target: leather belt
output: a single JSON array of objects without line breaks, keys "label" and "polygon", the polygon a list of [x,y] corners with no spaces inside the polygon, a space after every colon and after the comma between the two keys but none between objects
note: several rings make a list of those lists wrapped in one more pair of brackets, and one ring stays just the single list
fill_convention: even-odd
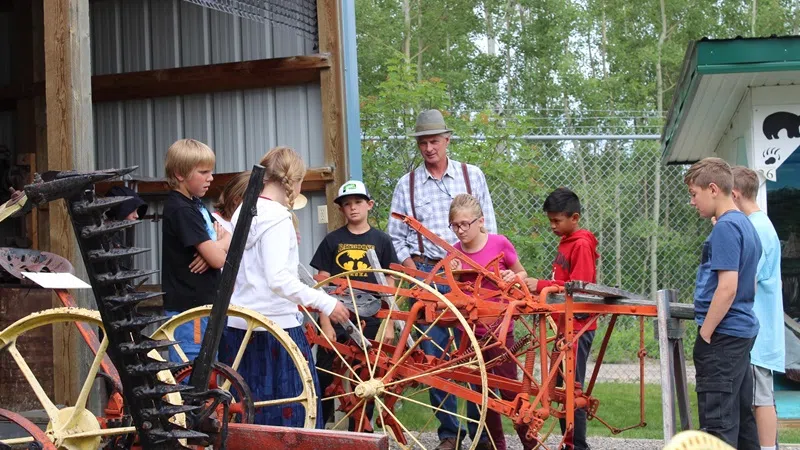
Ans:
[{"label": "leather belt", "polygon": [[423,255],[412,255],[411,257],[413,261],[414,261],[418,263],[430,265],[434,265],[438,264],[441,260],[442,259],[437,259],[429,258]]}]

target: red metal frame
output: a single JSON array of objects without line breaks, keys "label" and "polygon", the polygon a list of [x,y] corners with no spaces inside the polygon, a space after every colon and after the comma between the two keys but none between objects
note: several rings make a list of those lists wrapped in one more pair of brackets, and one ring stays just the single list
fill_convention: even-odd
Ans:
[{"label": "red metal frame", "polygon": [[[656,305],[634,306],[575,302],[572,295],[559,286],[547,287],[535,296],[522,282],[504,282],[500,275],[499,262],[502,255],[483,267],[428,230],[412,217],[392,215],[449,253],[428,273],[394,264],[390,268],[421,280],[428,285],[444,284],[452,290],[444,295],[472,325],[481,323],[489,329],[484,348],[496,347],[504,349],[503,360],[513,358],[523,374],[521,381],[487,374],[488,389],[517,392],[515,399],[488,398],[487,407],[511,419],[516,427],[526,427],[528,438],[535,438],[548,417],[565,418],[568,430],[573,429],[575,408],[586,408],[590,419],[597,419],[615,433],[644,425],[644,317],[656,317]],[[377,293],[407,297],[416,300],[408,311],[391,310],[391,318],[405,322],[396,346],[383,343],[380,355],[376,341],[366,356],[386,383],[400,381],[389,389],[402,393],[405,378],[436,388],[467,401],[478,403],[482,401],[481,394],[469,388],[469,384],[480,384],[479,372],[458,364],[475,356],[465,337],[459,344],[454,359],[446,360],[426,355],[419,349],[409,352],[406,343],[415,325],[437,323],[443,326],[454,326],[459,322],[437,295],[419,287],[393,287],[337,278],[333,294],[346,295],[351,288]],[[640,420],[638,424],[616,429],[597,415],[599,400],[591,396],[618,315],[640,316]],[[233,450],[268,447],[317,448],[323,443],[325,448],[389,448],[385,436],[281,428],[231,423],[227,447]],[[580,386],[575,381],[575,351],[580,337],[597,319],[597,315],[580,329],[575,329],[575,314],[611,314],[611,320],[602,342],[594,370],[587,386]],[[309,326],[306,333],[310,344],[335,349],[358,371],[368,371],[363,350],[354,343],[330,343]],[[117,389],[110,398],[105,417],[99,418],[102,427],[110,426],[113,420],[122,417],[123,405],[118,372],[106,356],[101,365]],[[511,350],[505,349],[505,338],[513,320],[532,315],[533,325],[523,321],[531,336]],[[473,283],[459,282],[449,263],[456,257],[473,267],[477,278]],[[98,335],[86,324],[77,324],[83,338],[96,354],[99,347]],[[382,421],[402,440],[403,434],[394,417],[384,411]],[[347,411],[362,405],[352,394],[340,397],[341,408]],[[547,315],[557,315],[559,323],[556,338],[548,338]],[[65,306],[77,306],[67,291],[57,290],[58,297]],[[564,303],[547,304],[550,294],[564,294]],[[482,280],[493,282],[497,290],[482,288]],[[386,408],[392,409],[397,398],[385,398]],[[536,363],[543,378],[537,382],[533,375]],[[345,394],[343,387],[334,382],[334,394]],[[388,309],[381,309],[376,316],[385,319],[390,313]],[[558,376],[563,377],[563,386],[556,385]]]},{"label": "red metal frame", "polygon": [[[504,346],[506,333],[513,319],[525,316],[559,315],[558,332],[555,340],[547,341],[547,320],[540,320],[532,327],[526,325],[538,342],[518,354],[509,354],[523,370],[522,380],[507,379],[492,374],[488,375],[488,388],[514,391],[520,393],[511,401],[491,397],[487,403],[488,408],[508,417],[518,426],[528,427],[528,438],[535,438],[547,417],[566,418],[568,431],[573,428],[575,408],[587,408],[588,417],[600,421],[614,433],[645,425],[644,406],[644,317],[656,317],[656,305],[636,306],[575,302],[572,295],[559,285],[546,288],[537,295],[530,293],[524,283],[502,281],[497,260],[483,267],[428,230],[414,218],[393,213],[394,218],[400,220],[449,253],[428,273],[395,264],[389,268],[420,280],[429,285],[446,285],[451,289],[445,296],[464,316],[469,323],[491,325],[491,345]],[[383,294],[403,296],[416,300],[408,311],[391,311],[391,318],[406,323],[395,346],[383,344],[381,355],[377,353],[377,341],[367,353],[370,363],[378,367],[378,373],[388,377],[383,382],[413,378],[415,382],[430,386],[467,401],[481,402],[481,395],[465,386],[465,383],[480,383],[480,376],[472,369],[461,367],[444,371],[449,366],[457,366],[459,359],[445,361],[423,354],[421,350],[408,353],[406,343],[414,325],[429,324],[438,318],[440,326],[454,326],[458,320],[435,295],[418,287],[391,287],[352,280],[336,279],[331,282],[337,287],[332,294],[346,296],[349,288]],[[618,315],[640,316],[640,420],[638,424],[616,429],[597,415],[599,401],[591,395]],[[575,352],[580,336],[596,321],[599,314],[612,315],[589,383],[582,387],[575,382]],[[327,348],[334,347],[348,361],[355,362],[364,360],[364,350],[354,344],[330,343],[309,326],[306,333],[310,343]],[[476,280],[472,283],[459,282],[449,263],[455,257],[475,268]],[[594,318],[580,329],[575,329],[575,314],[595,314]],[[547,300],[550,294],[564,294],[564,303],[548,304]],[[538,384],[533,378],[534,366],[538,361],[540,373],[546,374]],[[480,288],[482,280],[492,281],[499,290]],[[540,351],[536,362],[536,351],[541,345],[553,345],[550,351]],[[387,318],[389,309],[381,309],[375,317]],[[563,375],[563,387],[558,387],[556,381],[558,375]],[[342,408],[346,410],[353,403],[343,399]],[[527,355],[524,364],[518,360],[522,354]],[[469,357],[471,353],[464,353],[461,359]],[[395,387],[400,391],[404,385],[399,384]],[[564,373],[559,369],[564,361]]]}]

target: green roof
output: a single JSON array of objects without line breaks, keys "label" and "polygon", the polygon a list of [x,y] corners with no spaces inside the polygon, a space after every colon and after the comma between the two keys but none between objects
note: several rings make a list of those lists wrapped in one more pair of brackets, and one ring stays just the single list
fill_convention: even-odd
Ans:
[{"label": "green roof", "polygon": [[[762,38],[742,38],[719,40],[703,39],[691,43],[687,49],[680,79],[662,134],[662,160],[669,164],[691,163],[709,155],[716,146],[734,114],[742,97],[749,87],[800,83],[800,36]],[[687,130],[686,123],[692,120],[705,120],[708,115],[714,116],[714,123],[704,127]],[[680,140],[683,148],[675,148]],[[720,100],[719,96],[726,96],[725,102]],[[689,117],[700,113],[700,117]]]}]

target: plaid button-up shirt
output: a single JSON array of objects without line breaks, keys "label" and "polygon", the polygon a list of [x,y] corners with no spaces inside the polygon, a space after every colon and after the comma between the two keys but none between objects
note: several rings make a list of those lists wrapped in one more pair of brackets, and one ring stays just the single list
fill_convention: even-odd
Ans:
[{"label": "plaid button-up shirt", "polygon": [[[460,162],[448,158],[448,166],[441,180],[434,178],[423,164],[415,169],[415,204],[416,218],[428,229],[448,242],[455,243],[458,239],[449,227],[449,210],[451,202],[456,195],[467,192],[466,184]],[[493,207],[485,176],[479,167],[467,164],[467,169],[473,196],[477,198],[484,212],[485,226],[489,233],[497,234],[497,226]],[[390,217],[388,224],[388,233],[391,237],[398,257],[401,262],[413,255],[420,255],[417,233],[400,221]],[[394,191],[391,204],[391,211],[413,217],[409,189],[409,176],[407,172],[398,182]],[[441,259],[447,254],[444,250],[423,237],[424,256],[434,259]]]}]

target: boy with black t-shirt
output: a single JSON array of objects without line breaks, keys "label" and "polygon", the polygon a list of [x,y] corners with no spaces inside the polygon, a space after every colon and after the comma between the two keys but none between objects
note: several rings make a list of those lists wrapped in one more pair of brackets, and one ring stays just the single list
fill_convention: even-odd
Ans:
[{"label": "boy with black t-shirt", "polygon": [[[334,201],[339,207],[346,220],[346,225],[328,234],[318,247],[310,263],[318,272],[317,278],[321,280],[347,271],[372,268],[367,257],[367,250],[374,249],[382,268],[388,268],[390,264],[399,262],[389,235],[370,226],[368,222],[368,215],[374,203],[362,181],[351,180],[341,186]],[[320,313],[320,326],[323,332],[331,341],[346,342],[349,336],[340,324],[332,325],[328,317]],[[369,339],[374,339],[380,326],[380,318],[359,316],[364,325],[364,336]],[[320,348],[317,355],[317,366],[330,371],[336,354]],[[354,280],[377,284],[375,273],[357,272],[349,276]],[[333,400],[322,401],[323,409],[323,422],[326,423],[333,416],[334,410]],[[325,397],[324,391],[334,379],[330,374],[320,371],[319,375],[322,397]],[[385,328],[384,341],[394,340],[394,330],[390,323]]]},{"label": "boy with black t-shirt", "polygon": [[[171,188],[164,205],[162,236],[162,276],[163,302],[166,315],[171,317],[194,307],[212,303],[216,295],[221,271],[225,261],[230,243],[231,235],[215,221],[200,199],[205,195],[213,179],[212,172],[215,162],[215,154],[205,143],[190,139],[177,140],[168,150],[165,165],[166,178]],[[174,340],[179,342],[181,348],[190,362],[198,355],[207,321],[206,317],[180,326],[175,331]],[[170,346],[170,361],[181,362],[174,348]]]}]

